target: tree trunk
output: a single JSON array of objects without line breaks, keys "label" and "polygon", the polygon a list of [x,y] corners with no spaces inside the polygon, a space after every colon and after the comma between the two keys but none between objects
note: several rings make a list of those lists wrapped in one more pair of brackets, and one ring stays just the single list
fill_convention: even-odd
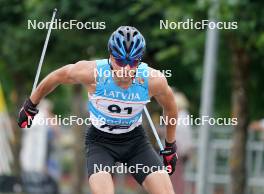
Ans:
[{"label": "tree trunk", "polygon": [[[74,162],[73,183],[73,193],[80,194],[84,193],[83,192],[82,187],[83,189],[83,183],[85,175],[85,167],[84,146],[84,131],[83,126],[77,125],[73,127],[75,140],[74,147]],[[84,114],[84,110],[83,105],[84,105],[84,101],[82,97],[82,86],[80,85],[74,85],[73,90],[73,110],[74,116],[76,116],[79,118],[83,118]]]},{"label": "tree trunk", "polygon": [[233,65],[232,74],[233,79],[232,102],[232,106],[233,118],[237,118],[238,123],[235,128],[233,139],[233,146],[231,151],[230,166],[231,170],[231,174],[232,194],[246,194],[246,188],[246,154],[247,132],[249,116],[248,107],[248,89],[249,67],[249,58],[245,50],[242,46],[238,45],[238,42],[236,38],[232,38],[231,43],[232,43],[231,48],[233,54],[232,61]]}]

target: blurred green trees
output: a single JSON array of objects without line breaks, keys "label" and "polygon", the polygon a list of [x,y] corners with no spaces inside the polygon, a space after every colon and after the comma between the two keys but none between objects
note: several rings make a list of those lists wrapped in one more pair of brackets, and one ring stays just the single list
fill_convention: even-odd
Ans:
[{"label": "blurred green trees", "polygon": [[[198,116],[199,110],[201,82],[203,71],[202,67],[204,54],[205,30],[160,30],[160,20],[165,19],[172,21],[184,21],[189,18],[199,21],[207,18],[208,7],[210,1],[206,0],[177,2],[170,0],[161,0],[157,1],[147,0],[129,0],[125,1],[109,0],[81,0],[77,1],[65,0],[56,1],[48,0],[44,1],[36,0],[0,0],[0,80],[7,98],[8,107],[14,119],[16,117],[18,109],[26,97],[30,94],[39,59],[47,30],[27,30],[27,20],[50,21],[53,8],[58,7],[57,18],[66,21],[73,19],[80,21],[104,21],[107,29],[101,30],[53,30],[51,36],[40,78],[42,78],[50,72],[66,64],[73,63],[79,60],[88,60],[108,57],[107,42],[111,33],[120,25],[132,25],[138,28],[146,38],[147,44],[146,55],[144,59],[151,66],[160,70],[171,69],[173,77],[168,78],[169,84],[184,92],[190,100],[191,106],[191,113]],[[231,101],[232,81],[235,77],[234,71],[240,68],[239,63],[234,66],[235,60],[240,56],[247,57],[248,63],[248,79],[247,94],[249,98],[249,118],[263,118],[264,94],[264,51],[264,21],[263,2],[246,0],[241,1],[234,0],[230,1],[220,1],[219,21],[238,21],[238,30],[220,30],[220,34],[216,88],[215,111],[215,116],[231,117]],[[48,97],[55,103],[55,112],[61,114],[70,114],[72,110],[73,88],[68,86],[61,86]],[[87,95],[85,90],[83,96]]]},{"label": "blurred green trees", "polygon": [[[147,43],[145,61],[155,68],[162,70],[171,69],[173,77],[168,78],[170,85],[174,86],[186,93],[191,102],[191,112],[197,115],[199,111],[200,85],[202,74],[202,69],[204,50],[205,30],[160,30],[159,23],[162,18],[171,21],[184,21],[188,18],[193,18],[195,22],[207,18],[208,1],[191,1],[178,3],[168,0],[153,1],[147,0],[121,2],[113,0],[104,1],[96,0],[87,1],[83,0],[76,2],[67,0],[53,1],[12,0],[8,1],[1,0],[0,13],[1,19],[0,28],[1,54],[0,63],[1,81],[5,91],[8,95],[8,104],[11,110],[16,111],[21,102],[30,92],[47,30],[27,30],[27,20],[49,21],[54,7],[58,8],[57,18],[67,21],[73,19],[80,21],[104,21],[106,25],[106,30],[53,30],[41,74],[41,79],[53,70],[66,64],[75,62],[82,59],[104,58],[108,56],[107,47],[108,38],[113,30],[122,25],[132,25],[138,28],[145,36]],[[264,102],[263,78],[262,73],[264,69],[262,50],[264,46],[263,21],[263,14],[259,8],[261,3],[245,1],[240,3],[233,1],[229,3],[221,3],[220,8],[219,19],[223,21],[238,21],[239,30],[220,30],[220,39],[215,110],[217,116],[230,116],[231,94],[231,75],[232,53],[231,46],[233,42],[232,37],[239,38],[239,43],[246,51],[250,57],[250,97],[251,117],[262,117],[261,108]],[[71,87],[62,86],[49,96],[56,104],[55,111],[66,114],[70,111]]]}]

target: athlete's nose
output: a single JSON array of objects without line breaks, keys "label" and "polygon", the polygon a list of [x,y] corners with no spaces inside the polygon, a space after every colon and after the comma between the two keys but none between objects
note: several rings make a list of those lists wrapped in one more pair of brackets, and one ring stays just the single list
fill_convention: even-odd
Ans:
[{"label": "athlete's nose", "polygon": [[125,64],[127,65],[123,68],[126,70],[130,70],[131,68],[129,64]]}]

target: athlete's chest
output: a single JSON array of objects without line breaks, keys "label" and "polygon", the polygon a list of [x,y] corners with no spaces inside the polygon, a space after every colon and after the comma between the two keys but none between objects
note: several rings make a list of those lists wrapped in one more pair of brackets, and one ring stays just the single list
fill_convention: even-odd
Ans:
[{"label": "athlete's chest", "polygon": [[90,97],[90,101],[94,104],[95,108],[105,114],[111,116],[118,116],[122,118],[128,118],[135,115],[139,114],[142,110],[144,106],[148,101],[148,99],[146,91],[137,87],[133,88],[133,86],[126,90],[118,90],[117,88],[113,88],[109,86],[110,87],[107,87],[97,88],[95,94]]}]

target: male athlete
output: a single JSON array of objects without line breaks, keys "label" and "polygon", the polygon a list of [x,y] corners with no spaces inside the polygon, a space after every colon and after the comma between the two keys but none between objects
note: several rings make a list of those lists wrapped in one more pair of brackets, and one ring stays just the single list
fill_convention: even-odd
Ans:
[{"label": "male athlete", "polygon": [[[172,174],[175,169],[177,159],[175,139],[175,134],[176,126],[171,124],[166,125],[166,134],[165,149],[160,152],[163,157],[164,166],[169,166],[168,172],[164,170],[163,165],[158,155],[152,147],[142,126],[142,112],[144,107],[153,96],[163,108],[164,114],[169,119],[177,119],[177,111],[176,104],[173,93],[167,82],[166,78],[159,71],[149,67],[146,63],[141,62],[145,48],[145,42],[144,38],[136,28],[128,26],[122,26],[112,33],[108,43],[108,49],[110,53],[109,59],[105,59],[93,61],[80,61],[74,64],[70,64],[52,72],[43,80],[29,98],[25,102],[19,113],[18,123],[21,128],[30,127],[33,118],[38,112],[37,106],[41,99],[51,92],[60,84],[83,84],[88,92],[89,100],[88,106],[92,125],[87,131],[86,136],[86,148],[87,164],[90,188],[93,194],[114,194],[114,187],[111,173],[105,171],[95,170],[95,165],[98,167],[110,167],[114,166],[116,162],[122,162],[129,168],[134,170],[131,174],[141,186],[142,185],[149,194],[174,194],[173,188],[168,174]],[[137,165],[142,168],[136,169]],[[148,172],[147,168],[152,169]]]}]

